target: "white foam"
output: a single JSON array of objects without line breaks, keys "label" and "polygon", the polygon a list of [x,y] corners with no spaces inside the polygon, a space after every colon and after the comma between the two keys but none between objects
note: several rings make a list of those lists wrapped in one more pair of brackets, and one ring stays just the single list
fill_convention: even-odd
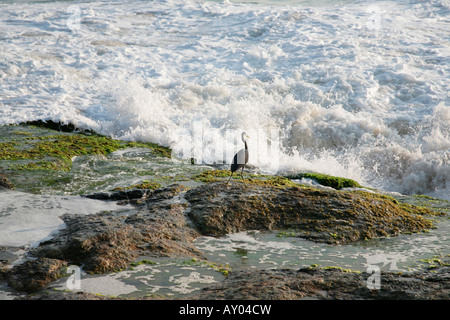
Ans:
[{"label": "white foam", "polygon": [[136,287],[132,285],[126,284],[118,279],[115,275],[106,275],[106,276],[91,278],[85,278],[80,280],[80,289],[85,292],[89,292],[97,294],[113,296],[125,295],[137,291]]},{"label": "white foam", "polygon": [[213,276],[202,275],[198,272],[189,272],[189,275],[185,276],[181,274],[176,274],[169,277],[169,281],[175,284],[171,289],[176,292],[183,294],[187,294],[200,289],[191,287],[191,284],[196,284],[200,283],[203,284],[207,284],[216,282]]},{"label": "white foam", "polygon": [[[251,142],[251,163],[268,170],[286,169],[311,170],[354,178],[367,185],[408,193],[437,193],[450,199],[449,179],[449,122],[450,52],[445,41],[449,36],[447,17],[450,8],[446,1],[412,1],[375,1],[323,1],[320,6],[307,7],[306,1],[284,1],[283,5],[269,6],[273,1],[263,1],[259,4],[225,2],[155,1],[80,2],[75,4],[62,2],[15,4],[3,4],[0,16],[2,46],[6,47],[0,58],[0,125],[38,119],[70,122],[122,139],[151,141],[171,146],[178,155],[200,148],[199,160],[208,163],[230,161],[234,152],[242,147],[239,137],[242,131],[257,133]],[[273,130],[279,132],[280,141],[279,156],[273,165],[273,155],[260,150]],[[200,142],[195,137],[196,126],[201,123],[202,132]]]},{"label": "white foam", "polygon": [[51,238],[54,232],[65,227],[65,225],[59,217],[64,214],[91,214],[106,210],[117,210],[125,208],[113,203],[90,199],[79,196],[74,197],[37,195],[15,191],[0,191],[0,246],[37,246],[40,242]]}]

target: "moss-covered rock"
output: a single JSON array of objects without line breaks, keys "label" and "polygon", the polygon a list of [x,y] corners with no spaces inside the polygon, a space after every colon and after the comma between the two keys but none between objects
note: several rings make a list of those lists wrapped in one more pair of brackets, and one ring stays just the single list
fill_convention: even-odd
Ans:
[{"label": "moss-covered rock", "polygon": [[29,293],[37,291],[51,282],[56,280],[64,275],[65,275],[65,268],[67,264],[65,261],[47,258],[39,258],[39,259],[27,261],[19,265],[15,266],[11,269],[7,271],[5,277],[10,287],[14,288],[15,290],[29,292]]},{"label": "moss-covered rock", "polygon": [[[270,175],[250,174],[251,175],[245,174],[243,180],[240,176],[236,175],[232,177],[231,182],[236,180],[244,184],[249,184],[262,186],[283,187],[288,187],[297,186],[298,184],[292,181],[287,177]],[[226,181],[230,180],[231,172],[230,170],[222,170],[216,169],[214,170],[206,170],[199,174],[194,175],[193,179],[200,182],[208,183],[222,181]]]},{"label": "moss-covered rock", "polygon": [[285,176],[286,178],[293,179],[303,179],[303,178],[315,180],[318,183],[324,186],[328,186],[338,190],[345,188],[364,188],[359,183],[354,180],[346,178],[333,176],[324,174],[307,172],[308,173],[299,173]]},{"label": "moss-covered rock", "polygon": [[54,125],[49,125],[50,129],[44,126],[42,122],[37,126],[34,124],[27,124],[4,126],[0,128],[1,137],[0,140],[0,165],[3,169],[20,170],[55,170],[66,171],[70,170],[72,163],[72,159],[77,156],[90,155],[105,155],[120,149],[133,148],[146,148],[151,149],[155,156],[166,157],[171,157],[171,152],[170,148],[147,142],[130,142],[113,139],[89,131],[74,133],[75,132],[55,131]]},{"label": "moss-covered rock", "polygon": [[260,299],[295,300],[307,298],[317,300],[450,300],[449,285],[450,266],[440,266],[432,270],[425,270],[415,273],[381,272],[382,285],[380,290],[369,289],[368,280],[373,275],[365,272],[359,273],[333,267],[323,268],[317,267],[294,270],[285,269],[259,270],[248,269],[233,272],[220,283],[213,284],[208,288],[203,289],[194,299],[214,300],[218,299],[247,300]]},{"label": "moss-covered rock", "polygon": [[125,187],[117,187],[112,190],[115,191],[126,190],[141,189],[157,189],[161,187],[161,185],[160,183],[147,180],[145,180],[140,183]]},{"label": "moss-covered rock", "polygon": [[364,192],[349,192],[322,190],[300,186],[278,187],[255,184],[246,184],[235,182],[229,185],[223,182],[215,182],[192,189],[187,192],[185,197],[190,203],[189,217],[194,221],[200,233],[207,235],[220,236],[231,233],[247,230],[260,230],[287,229],[292,233],[294,229],[297,235],[310,240],[331,243],[346,243],[354,241],[386,236],[394,236],[404,233],[419,232],[433,227],[433,222],[422,215],[435,213],[425,208],[402,204],[390,197]]},{"label": "moss-covered rock", "polygon": [[2,175],[0,175],[0,190],[5,189],[14,189],[14,187],[13,185],[6,176]]},{"label": "moss-covered rock", "polygon": [[193,176],[193,179],[200,182],[213,182],[222,180],[222,178],[229,178],[231,174],[231,171],[227,170],[219,170],[215,169],[217,170],[207,170],[203,172]]}]

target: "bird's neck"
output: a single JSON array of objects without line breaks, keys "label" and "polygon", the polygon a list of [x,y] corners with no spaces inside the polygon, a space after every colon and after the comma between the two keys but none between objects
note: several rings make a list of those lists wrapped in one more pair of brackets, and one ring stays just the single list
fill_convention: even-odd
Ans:
[{"label": "bird's neck", "polygon": [[248,149],[247,143],[245,139],[244,141],[245,147],[245,149]]}]

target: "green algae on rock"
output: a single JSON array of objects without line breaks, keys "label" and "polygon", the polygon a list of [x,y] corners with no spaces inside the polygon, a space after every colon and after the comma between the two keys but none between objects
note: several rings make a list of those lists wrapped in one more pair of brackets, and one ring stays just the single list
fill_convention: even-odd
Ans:
[{"label": "green algae on rock", "polygon": [[200,182],[213,182],[222,180],[218,178],[225,178],[230,176],[231,172],[228,170],[219,170],[215,169],[217,170],[207,170],[194,176],[193,179]]},{"label": "green algae on rock", "polygon": [[[267,186],[280,187],[291,187],[299,185],[288,178],[280,176],[266,175],[250,174],[252,175],[245,175],[244,180],[238,176],[233,177],[232,181],[236,180],[245,184],[248,183],[255,185]],[[193,178],[195,181],[207,183],[213,182],[224,181],[228,181],[231,174],[231,170],[222,170],[217,169],[213,170],[207,170],[194,176]]]},{"label": "green algae on rock", "polygon": [[0,127],[1,136],[3,141],[0,141],[0,166],[5,169],[20,170],[51,170],[66,171],[70,170],[72,163],[72,159],[77,156],[90,155],[105,155],[120,149],[133,148],[146,148],[151,149],[155,156],[166,157],[171,157],[171,149],[153,143],[141,142],[130,142],[118,140],[90,132],[82,133],[77,133],[56,131],[40,126],[23,124],[21,125],[12,125]]},{"label": "green algae on rock", "polygon": [[161,184],[159,183],[146,180],[143,180],[141,183],[132,185],[127,187],[117,187],[112,190],[115,191],[124,190],[139,189],[157,189],[161,187]]},{"label": "green algae on rock", "polygon": [[227,186],[224,182],[213,182],[187,191],[185,197],[190,203],[189,217],[193,220],[201,234],[217,236],[248,230],[296,230],[297,236],[310,240],[334,244],[351,242],[355,241],[387,236],[396,236],[403,233],[420,232],[433,227],[432,221],[424,217],[424,214],[435,214],[425,208],[401,204],[390,197],[363,192],[347,192],[327,190],[320,190],[312,188],[263,186],[256,184],[233,183]]},{"label": "green algae on rock", "polygon": [[[432,227],[433,223],[424,216],[432,212],[425,208],[402,204],[390,197],[364,192],[354,192],[316,189],[302,186],[287,187],[263,185],[250,182],[246,184],[234,181],[229,185],[222,181],[209,183],[190,189],[180,184],[154,190],[149,190],[138,194],[141,200],[130,210],[92,214],[66,214],[61,217],[66,226],[50,239],[41,243],[29,252],[42,263],[50,259],[57,265],[61,263],[82,265],[85,272],[102,273],[127,269],[139,257],[187,257],[192,262],[205,261],[205,255],[194,245],[194,240],[202,235],[221,236],[230,233],[247,230],[290,230],[289,236],[296,236],[319,242],[335,244],[386,236],[395,236],[402,233],[419,232]],[[33,280],[27,272],[30,266],[13,269],[14,278],[25,276],[31,284]],[[226,266],[211,261],[208,265],[225,275],[232,274]],[[327,272],[343,271],[330,267]],[[46,281],[36,285],[46,286]],[[134,190],[122,191],[134,194]]]},{"label": "green algae on rock", "polygon": [[305,178],[314,180],[318,183],[324,186],[328,186],[333,188],[337,190],[340,190],[344,188],[364,188],[359,183],[354,180],[346,178],[333,176],[324,174],[307,172],[309,173],[299,173],[285,176],[290,179],[300,179]]},{"label": "green algae on rock", "polygon": [[[10,181],[16,189],[34,193],[81,194],[97,191],[111,189],[120,186],[120,182],[129,171],[128,179],[125,180],[124,186],[137,184],[134,175],[142,176],[142,180],[148,180],[154,171],[144,166],[143,162],[170,163],[171,149],[151,143],[122,141],[99,135],[89,131],[79,132],[61,132],[38,125],[22,124],[0,126],[0,170]],[[122,154],[136,154],[136,156],[122,156]],[[139,167],[138,173],[134,168],[137,163]],[[109,176],[109,180],[104,178]]]}]

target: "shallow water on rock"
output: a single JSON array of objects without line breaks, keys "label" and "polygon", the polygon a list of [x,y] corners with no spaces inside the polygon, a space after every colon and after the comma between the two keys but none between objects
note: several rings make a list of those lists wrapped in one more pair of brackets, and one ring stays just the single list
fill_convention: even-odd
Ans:
[{"label": "shallow water on rock", "polygon": [[59,218],[64,214],[92,214],[104,211],[129,210],[133,208],[128,205],[121,205],[115,202],[108,202],[91,199],[79,196],[45,195],[39,195],[13,190],[9,190],[0,192],[0,247],[35,247],[41,242],[50,238],[57,231],[65,227],[64,222]]},{"label": "shallow water on rock", "polygon": [[434,256],[450,254],[450,237],[447,231],[450,226],[450,220],[445,216],[444,218],[438,218],[439,222],[438,228],[425,233],[406,235],[390,238],[373,239],[345,245],[333,245],[314,242],[289,236],[289,232],[270,232],[248,231],[229,235],[220,238],[202,237],[196,240],[196,246],[207,255],[208,259],[220,263],[228,263],[233,270],[251,268],[294,268],[306,267],[317,264],[322,267],[334,266],[355,271],[367,271],[368,266],[376,264],[384,271],[396,271],[403,272],[415,270],[420,265],[419,261]]},{"label": "shallow water on rock", "polygon": [[[207,262],[189,258],[183,259],[153,258],[143,263],[120,272],[103,275],[89,275],[80,270],[77,277],[75,272],[70,278],[64,278],[52,284],[50,287],[59,290],[74,290],[109,296],[118,296],[122,298],[151,297],[154,298],[180,298],[187,297],[196,293],[204,287],[220,281],[224,279],[224,275],[219,271],[217,271],[218,266]],[[78,279],[78,284],[74,281]]]},{"label": "shallow water on rock", "polygon": [[[228,271],[281,268],[296,269],[313,266],[349,269],[353,271],[370,272],[368,268],[376,266],[383,272],[409,272],[433,266],[433,259],[450,255],[450,237],[447,231],[450,226],[450,219],[446,217],[437,217],[438,227],[426,233],[403,235],[393,238],[381,238],[344,245],[335,245],[323,244],[289,236],[288,232],[283,233],[275,231],[268,232],[254,231],[241,232],[217,238],[211,237],[200,237],[195,242],[196,246],[205,253],[206,260],[188,259],[154,258],[150,257],[142,263],[123,271],[106,275],[89,275],[81,272],[79,278],[81,282],[76,290],[110,296],[134,298],[138,297],[171,298],[188,298],[198,293],[203,288],[224,280]],[[71,278],[64,278],[50,286],[58,290],[67,290],[71,282]]]},{"label": "shallow water on rock", "polygon": [[177,182],[185,184],[193,183],[189,180],[190,176],[204,171],[206,166],[197,166],[187,165],[185,161],[163,158],[154,156],[151,150],[143,148],[132,148],[113,152],[107,156],[99,155],[82,156],[73,158],[72,168],[69,172],[36,170],[24,171],[10,175],[10,180],[20,189],[39,194],[72,195],[88,194],[98,192],[106,192],[114,189],[127,187],[147,181],[163,186]]}]

